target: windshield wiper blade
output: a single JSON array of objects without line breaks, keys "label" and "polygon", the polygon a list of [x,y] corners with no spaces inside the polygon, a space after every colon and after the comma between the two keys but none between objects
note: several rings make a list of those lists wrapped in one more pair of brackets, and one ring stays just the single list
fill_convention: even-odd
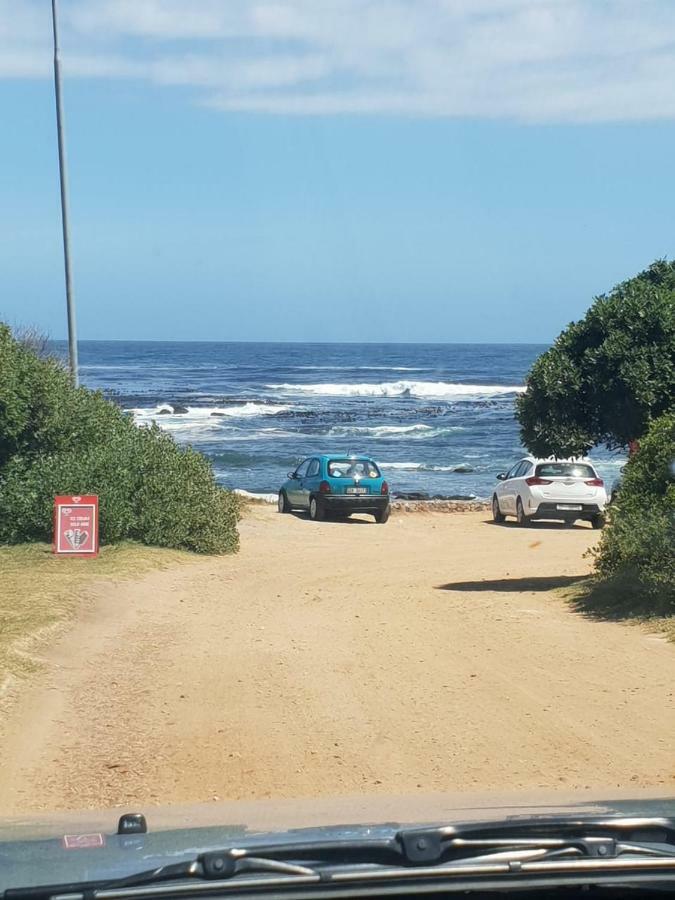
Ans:
[{"label": "windshield wiper blade", "polygon": [[50,897],[64,895],[74,896],[181,880],[226,880],[242,874],[262,874],[292,876],[311,881],[324,880],[324,873],[313,867],[314,863],[338,862],[348,857],[350,861],[377,863],[400,861],[400,848],[393,839],[334,840],[287,842],[202,852],[191,860],[168,864],[120,878],[81,882],[6,889],[2,895],[5,900],[45,900]]},{"label": "windshield wiper blade", "polygon": [[527,849],[570,854],[574,850],[581,856],[589,857],[608,858],[624,853],[665,856],[675,855],[675,819],[665,818],[608,817],[604,818],[555,817],[531,817],[494,822],[481,822],[466,825],[406,829],[398,833],[406,859],[419,864],[454,859],[465,859],[491,852],[503,853]]},{"label": "windshield wiper blade", "polygon": [[540,817],[485,823],[402,829],[391,837],[310,841],[290,841],[203,852],[191,860],[169,864],[121,878],[92,882],[9,889],[4,892],[4,900],[40,900],[57,895],[96,895],[104,892],[191,879],[220,882],[243,876],[242,885],[252,885],[246,875],[270,876],[256,881],[255,888],[273,887],[285,882],[294,886],[323,883],[400,878],[436,874],[449,877],[460,874],[501,876],[526,872],[546,874],[546,866],[558,866],[560,871],[571,871],[576,863],[595,869],[621,863],[621,857],[636,862],[635,867],[644,869],[650,861],[657,863],[666,878],[675,874],[675,818],[583,818]]},{"label": "windshield wiper blade", "polygon": [[317,877],[318,873],[310,867],[272,858],[249,855],[246,850],[233,849],[200,854],[195,860],[163,866],[107,883],[108,888],[113,885],[117,888],[158,883],[164,881],[189,878],[214,879],[224,879],[245,873],[262,873],[267,872],[276,874]]},{"label": "windshield wiper blade", "polygon": [[57,896],[93,896],[103,891],[147,886],[174,881],[186,881],[191,879],[212,880],[225,880],[243,873],[284,875],[308,878],[313,881],[320,881],[320,874],[308,866],[262,857],[248,856],[245,851],[229,850],[222,852],[200,854],[195,860],[168,864],[120,878],[83,882],[56,884],[22,888],[11,888],[4,891],[3,900],[43,900]]}]

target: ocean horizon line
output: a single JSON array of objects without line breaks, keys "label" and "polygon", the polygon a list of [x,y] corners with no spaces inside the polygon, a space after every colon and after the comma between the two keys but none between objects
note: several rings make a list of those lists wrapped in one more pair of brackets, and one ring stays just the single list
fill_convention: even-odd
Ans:
[{"label": "ocean horizon line", "polygon": [[[329,341],[312,341],[230,340],[172,339],[87,338],[78,340],[78,345],[87,344],[190,344],[213,345],[316,346],[378,346],[382,347],[391,346],[411,346],[444,347],[448,346],[477,347],[506,347],[510,346],[525,347],[548,347],[553,342],[537,341],[532,342],[514,341]],[[67,338],[48,338],[48,344],[68,344]]]}]

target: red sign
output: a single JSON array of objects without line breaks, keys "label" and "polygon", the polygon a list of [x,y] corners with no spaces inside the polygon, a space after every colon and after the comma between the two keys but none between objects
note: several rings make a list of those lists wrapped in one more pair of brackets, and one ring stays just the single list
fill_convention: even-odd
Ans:
[{"label": "red sign", "polygon": [[103,834],[99,833],[93,833],[89,834],[63,835],[63,845],[66,850],[82,849],[89,849],[103,847],[105,846],[105,838]]},{"label": "red sign", "polygon": [[98,496],[56,496],[54,508],[54,531],[53,552],[60,555],[81,556],[96,556],[99,548],[98,531]]}]

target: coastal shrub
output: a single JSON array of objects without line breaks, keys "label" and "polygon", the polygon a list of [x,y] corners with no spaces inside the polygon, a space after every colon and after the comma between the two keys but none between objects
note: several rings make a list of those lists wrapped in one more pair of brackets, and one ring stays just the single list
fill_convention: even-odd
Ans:
[{"label": "coastal shrub", "polygon": [[161,546],[180,547],[203,553],[219,553],[235,551],[238,547],[237,523],[241,507],[237,495],[218,487],[215,481],[210,462],[200,453],[190,448],[178,449],[172,438],[155,427],[140,430],[140,451],[143,475],[138,488],[136,527],[137,535],[142,534],[145,542]]},{"label": "coastal shrub", "polygon": [[551,348],[537,358],[526,380],[526,392],[516,400],[523,444],[534,454],[566,456],[581,453],[602,442],[612,447],[624,447],[644,434],[653,419],[673,409],[675,404],[675,262],[660,260],[637,276],[617,286],[609,294],[598,296],[582,320],[568,326],[558,337]]},{"label": "coastal shrub", "polygon": [[675,414],[667,414],[654,421],[636,453],[626,466],[619,494],[611,509],[610,521],[595,552],[596,580],[592,591],[608,612],[613,610],[629,615],[675,615],[675,480],[673,468],[675,461]]},{"label": "coastal shrub", "polygon": [[7,543],[37,540],[46,541],[51,538],[52,526],[53,499],[56,494],[98,494],[100,509],[100,538],[103,543],[115,543],[132,535],[135,512],[133,497],[134,479],[126,465],[124,441],[120,442],[111,437],[110,446],[102,445],[82,452],[71,450],[31,457],[14,457],[2,471],[0,485],[0,541]]},{"label": "coastal shrub", "polygon": [[98,393],[84,388],[74,389],[67,371],[57,359],[39,356],[31,346],[14,339],[8,326],[0,322],[0,470],[14,456],[31,456],[59,451],[74,447],[101,443],[128,421],[121,410]]},{"label": "coastal shrub", "polygon": [[32,350],[13,339],[7,327],[0,324],[0,543],[51,539],[54,494],[98,494],[100,506],[100,538],[104,544],[130,538],[144,543],[208,553],[232,552],[238,548],[239,498],[217,486],[209,461],[191,448],[182,448],[156,426],[138,429],[123,412],[99,393],[72,387],[67,371],[55,360],[39,358]]}]

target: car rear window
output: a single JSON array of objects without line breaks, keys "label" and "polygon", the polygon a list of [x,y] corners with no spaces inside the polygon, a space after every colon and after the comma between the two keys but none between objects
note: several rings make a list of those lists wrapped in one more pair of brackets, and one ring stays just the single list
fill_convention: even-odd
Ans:
[{"label": "car rear window", "polygon": [[575,477],[587,479],[592,479],[597,477],[595,472],[590,465],[581,463],[561,462],[551,462],[537,465],[535,475],[541,477]]},{"label": "car rear window", "polygon": [[372,461],[364,459],[351,459],[347,460],[331,460],[328,464],[328,473],[330,477],[337,478],[343,477],[348,478],[352,478],[356,476],[374,478],[380,477],[380,473],[376,465]]}]

